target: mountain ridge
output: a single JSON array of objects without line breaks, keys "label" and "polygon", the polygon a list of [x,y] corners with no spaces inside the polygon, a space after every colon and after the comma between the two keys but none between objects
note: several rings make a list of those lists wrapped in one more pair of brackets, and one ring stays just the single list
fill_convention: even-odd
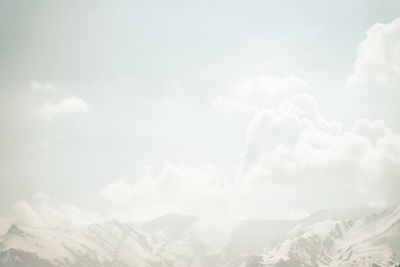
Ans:
[{"label": "mountain ridge", "polygon": [[31,266],[57,266],[66,267],[89,266],[120,267],[141,266],[167,267],[174,266],[228,266],[237,267],[274,266],[371,266],[396,266],[400,261],[400,207],[393,207],[377,213],[366,209],[352,210],[326,210],[315,213],[301,220],[247,220],[232,222],[216,222],[190,215],[176,214],[169,214],[145,222],[126,222],[114,220],[90,224],[86,226],[66,228],[61,227],[45,228],[11,225],[7,233],[0,237],[0,267],[16,266],[20,267]]}]

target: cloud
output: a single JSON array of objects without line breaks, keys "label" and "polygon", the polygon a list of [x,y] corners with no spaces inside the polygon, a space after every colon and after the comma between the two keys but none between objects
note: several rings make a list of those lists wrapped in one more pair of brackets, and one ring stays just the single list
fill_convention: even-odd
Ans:
[{"label": "cloud", "polygon": [[39,82],[35,80],[31,80],[33,81],[30,81],[29,90],[35,92],[46,92],[55,90],[55,88],[53,84],[49,82]]},{"label": "cloud", "polygon": [[299,95],[283,102],[277,110],[265,109],[256,114],[250,124],[247,131],[246,149],[244,159],[244,168],[255,160],[262,153],[266,153],[275,147],[284,145],[288,147],[294,147],[297,143],[302,131],[307,128],[314,128],[324,130],[330,133],[336,133],[340,131],[342,125],[338,122],[325,120],[319,111],[318,102],[315,97],[308,95]]},{"label": "cloud", "polygon": [[296,214],[303,214],[320,208],[353,206],[368,203],[398,203],[400,199],[398,195],[400,167],[400,136],[387,127],[382,120],[359,119],[351,129],[344,130],[339,122],[327,119],[321,114],[317,99],[309,95],[298,95],[285,101],[276,109],[264,109],[255,114],[248,128],[245,150],[241,167],[225,171],[211,165],[196,167],[180,164],[167,163],[158,171],[148,168],[143,176],[131,183],[120,180],[113,182],[100,193],[110,201],[129,203],[133,215],[141,214],[147,217],[152,217],[169,212],[176,212],[214,216],[218,215],[236,218],[289,218]]},{"label": "cloud", "polygon": [[[400,135],[392,132],[382,120],[376,120],[362,119],[357,121],[351,130],[343,131],[339,122],[326,120],[318,111],[316,99],[310,96],[304,95],[295,97],[283,103],[278,110],[262,110],[254,118],[249,127],[247,137],[247,146],[245,151],[241,178],[254,185],[282,187],[305,194],[311,189],[322,201],[323,197],[321,191],[326,190],[344,195],[351,194],[350,200],[358,195],[362,198],[383,199],[397,204],[400,200],[396,189],[400,185],[398,180],[400,169]],[[327,207],[333,203],[326,203]]]},{"label": "cloud", "polygon": [[235,83],[230,93],[226,95],[217,96],[212,102],[213,107],[218,111],[225,112],[254,112],[260,109],[270,107],[275,105],[293,94],[302,92],[309,85],[304,80],[293,75],[282,77],[270,75],[256,75],[245,80]]},{"label": "cloud", "polygon": [[84,100],[74,97],[65,98],[55,103],[46,103],[39,109],[38,114],[41,118],[52,122],[55,118],[80,113],[86,112],[90,111],[90,109]]},{"label": "cloud", "polygon": [[[213,107],[219,112],[247,112],[254,115],[247,129],[245,148],[241,156],[241,163],[228,171],[219,169],[215,166],[194,167],[183,164],[166,163],[159,171],[148,169],[145,175],[131,183],[120,180],[112,183],[100,193],[110,201],[130,203],[132,214],[160,215],[164,213],[173,211],[185,213],[218,215],[237,217],[286,218],[322,208],[355,206],[367,203],[378,205],[400,203],[398,191],[400,185],[400,135],[392,130],[383,120],[364,118],[356,120],[351,128],[344,128],[339,121],[327,119],[321,112],[317,98],[304,93],[309,86],[307,82],[296,76],[257,75],[234,84],[229,94],[217,96],[212,102]],[[346,79],[346,88],[357,95],[357,101],[363,97],[384,103],[400,100],[400,51],[400,18],[388,24],[376,24],[367,33],[367,37],[359,46],[354,72]]]},{"label": "cloud", "polygon": [[12,209],[13,213],[7,220],[8,225],[11,224],[15,224],[23,226],[40,227],[51,227],[60,226],[75,227],[105,219],[100,216],[91,212],[84,210],[73,205],[65,204],[50,204],[49,198],[44,194],[40,193],[35,195],[31,204],[25,201],[17,202]]},{"label": "cloud", "polygon": [[114,202],[120,202],[122,201],[131,199],[134,192],[134,187],[122,180],[116,180],[101,191],[100,194],[110,200]]},{"label": "cloud", "polygon": [[9,217],[0,217],[0,235],[6,233],[6,232],[12,224],[22,226],[46,228],[57,227],[77,227],[104,220],[107,219],[97,214],[70,204],[52,202],[50,198],[45,193],[36,193],[33,197],[31,201],[20,201],[15,203],[10,210],[11,211]]},{"label": "cloud", "polygon": [[[201,166],[196,168],[185,164],[174,164],[166,162],[158,172],[149,167],[145,169],[145,174],[132,184],[119,180],[115,181],[101,191],[100,194],[110,200],[119,203],[125,201],[130,202],[131,213],[135,219],[151,218],[157,216],[170,212],[179,212],[189,214],[215,215],[221,212],[221,207],[227,208],[232,198],[232,193],[230,189],[232,186],[232,182],[225,174],[212,165]],[[137,217],[139,213],[142,217]]]},{"label": "cloud", "polygon": [[367,31],[365,40],[359,45],[353,73],[348,76],[346,82],[345,86],[349,91],[359,95],[360,97],[367,98],[373,101],[378,102],[389,103],[397,105],[397,101],[400,97],[400,32],[400,18],[398,18],[387,24],[378,23],[374,25]]}]

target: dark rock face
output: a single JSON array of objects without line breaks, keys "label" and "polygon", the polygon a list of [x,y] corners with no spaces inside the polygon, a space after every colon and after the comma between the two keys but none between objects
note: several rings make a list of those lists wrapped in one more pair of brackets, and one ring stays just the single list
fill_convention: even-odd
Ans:
[{"label": "dark rock face", "polygon": [[11,226],[7,232],[7,234],[16,235],[22,235],[25,233],[16,225],[15,224],[11,225]]}]

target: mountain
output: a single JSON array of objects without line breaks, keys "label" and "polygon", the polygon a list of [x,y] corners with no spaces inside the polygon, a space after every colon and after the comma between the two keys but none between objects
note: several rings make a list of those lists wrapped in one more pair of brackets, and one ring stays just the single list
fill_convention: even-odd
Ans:
[{"label": "mountain", "polygon": [[199,266],[230,266],[235,267],[278,266],[397,266],[400,260],[400,207],[396,207],[373,214],[370,209],[341,210],[327,210],[318,212],[302,220],[273,221],[269,220],[257,220],[235,221],[202,219],[198,217],[178,214],[170,214],[146,222],[122,222],[114,220],[78,227],[66,227],[40,228],[12,225],[6,234],[0,238],[0,267],[55,267],[83,267],[100,266],[105,267],[156,266]]},{"label": "mountain", "polygon": [[58,227],[46,229],[41,228],[21,227],[12,225],[8,231],[0,240],[0,266],[82,266],[168,266],[164,260],[155,252],[150,242],[148,235],[136,229],[133,225],[121,223],[115,220],[101,224],[95,224],[80,228],[71,229]]},{"label": "mountain", "polygon": [[364,217],[377,212],[381,211],[381,209],[367,206],[359,206],[359,207],[344,209],[327,209],[318,211],[310,215],[305,218],[300,222],[299,226],[306,226],[314,224],[320,222],[328,220],[333,220],[337,221],[342,220],[350,220]]},{"label": "mountain", "polygon": [[373,214],[362,218],[347,220],[328,220],[309,225],[303,227],[301,223],[286,234],[286,236],[274,249],[266,250],[258,255],[253,257],[245,266],[355,266],[399,266],[400,256],[400,207],[395,207],[379,213]]}]

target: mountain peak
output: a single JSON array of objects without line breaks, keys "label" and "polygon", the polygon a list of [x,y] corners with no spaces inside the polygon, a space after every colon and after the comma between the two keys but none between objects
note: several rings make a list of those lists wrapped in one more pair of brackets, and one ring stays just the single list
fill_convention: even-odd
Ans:
[{"label": "mountain peak", "polygon": [[17,225],[13,224],[12,224],[7,232],[7,235],[11,234],[14,235],[23,235],[24,233]]}]

